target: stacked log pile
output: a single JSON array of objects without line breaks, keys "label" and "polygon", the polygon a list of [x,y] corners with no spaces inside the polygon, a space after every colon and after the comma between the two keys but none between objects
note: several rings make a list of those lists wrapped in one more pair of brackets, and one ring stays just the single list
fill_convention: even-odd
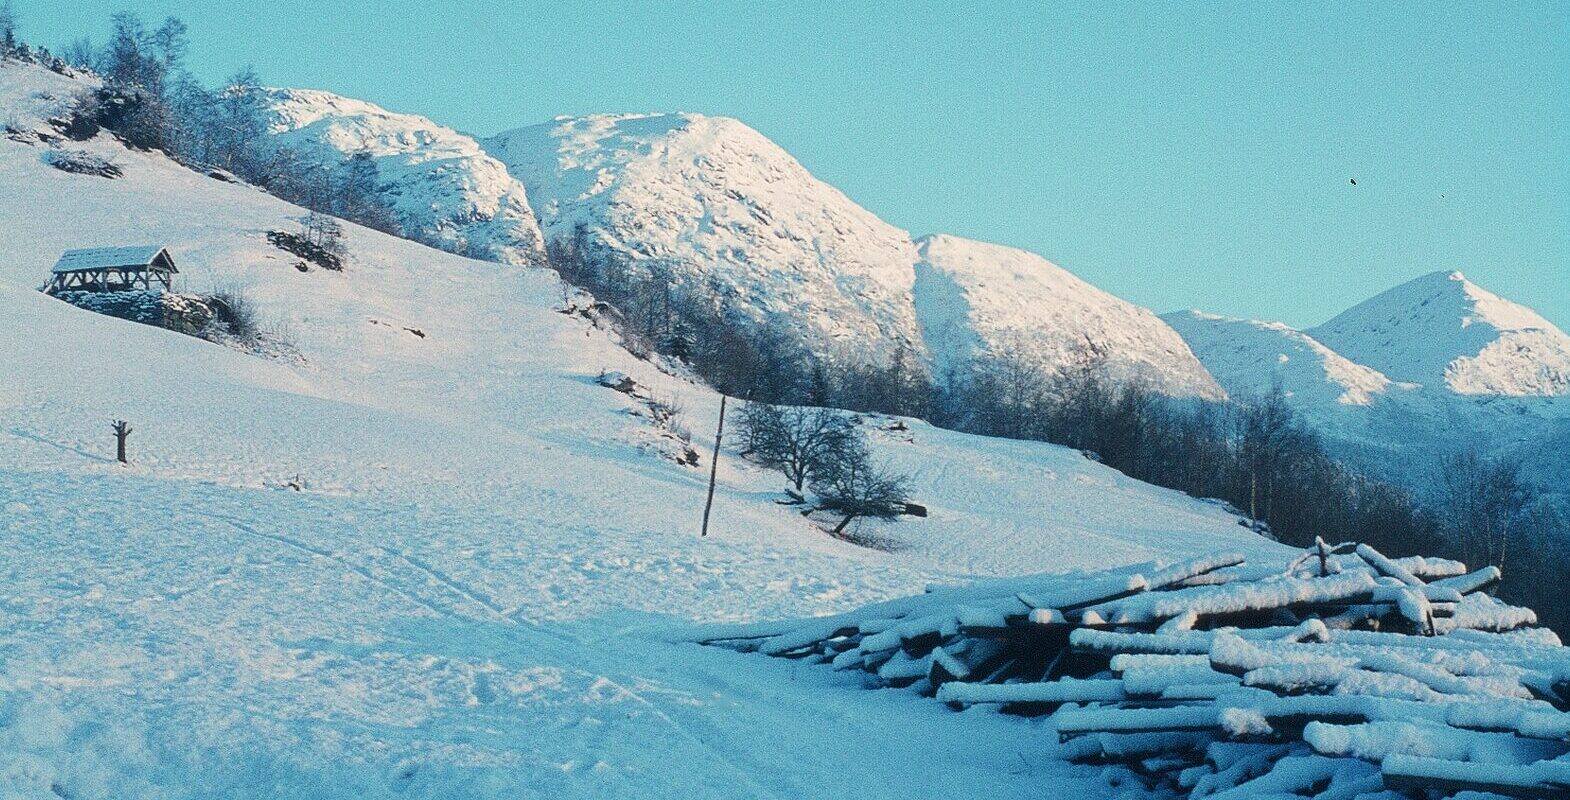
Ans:
[{"label": "stacked log pile", "polygon": [[865,672],[876,686],[906,687],[958,708],[987,705],[1011,714],[1052,715],[1062,755],[1077,762],[1106,765],[1111,779],[1182,797],[1433,798],[1472,790],[1519,797],[1570,797],[1570,651],[1526,609],[1507,605],[1486,592],[1501,576],[1493,566],[1471,572],[1460,562],[1417,557],[1390,559],[1366,545],[1319,543],[1290,564],[1254,566],[1233,554],[1170,564],[1148,564],[1097,573],[983,581],[963,587],[930,587],[926,593],[831,617],[693,631],[694,641]]}]

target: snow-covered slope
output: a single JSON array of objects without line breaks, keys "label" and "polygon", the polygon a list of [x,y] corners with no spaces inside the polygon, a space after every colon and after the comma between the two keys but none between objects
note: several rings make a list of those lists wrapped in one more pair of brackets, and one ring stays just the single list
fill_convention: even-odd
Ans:
[{"label": "snow-covered slope", "polygon": [[1507,396],[1553,396],[1570,394],[1570,337],[1532,310],[1499,297],[1468,281],[1460,272],[1434,272],[1383,292],[1307,333],[1354,361],[1378,369],[1393,379],[1420,383],[1466,395]]},{"label": "snow-covered slope", "polygon": [[[1008,747],[1028,723],[997,716],[983,721],[846,689],[832,677],[656,641],[645,633],[668,618],[734,620],[830,613],[974,573],[1013,574],[1232,550],[1279,552],[1217,507],[1133,481],[1062,447],[975,438],[911,423],[908,431],[875,431],[876,453],[915,474],[915,497],[931,514],[882,529],[899,551],[877,552],[836,540],[777,500],[780,478],[724,454],[710,536],[695,534],[707,473],[662,456],[669,442],[640,402],[596,383],[600,370],[620,370],[683,410],[705,467],[718,396],[628,355],[601,327],[558,308],[569,293],[553,273],[469,260],[349,225],[347,270],[298,272],[265,238],[303,212],[252,188],[214,180],[102,137],[85,143],[0,140],[0,495],[0,794],[30,797],[665,797],[803,796],[839,784],[863,760],[876,763],[857,796],[891,798],[985,786],[998,798],[1038,796],[1044,781],[1088,797],[1107,790],[1044,758],[1023,763]],[[33,291],[65,248],[132,243],[166,244],[180,267],[177,289],[230,288],[252,298],[265,325],[292,338],[301,360],[269,360],[174,333],[91,314]],[[0,116],[33,130],[81,85],[35,68],[0,64]],[[54,146],[86,150],[121,166],[119,179],[63,173],[43,161]],[[111,418],[131,420],[131,466],[112,463]]]},{"label": "snow-covered slope", "polygon": [[1316,407],[1333,404],[1367,406],[1393,386],[1389,378],[1373,369],[1350,361],[1309,336],[1284,324],[1223,317],[1198,311],[1188,311],[1163,315],[1162,319],[1172,326],[1229,394],[1236,396],[1261,396],[1278,386],[1303,407]]},{"label": "snow-covered slope", "polygon": [[833,187],[813,177],[796,159],[753,129],[734,119],[691,114],[572,116],[499,134],[482,144],[528,186],[531,200],[548,238],[571,237],[579,229],[627,255],[663,263],[674,286],[720,294],[759,323],[776,323],[801,336],[815,353],[861,361],[886,361],[899,346],[918,356],[923,352],[911,299],[915,253],[909,235],[877,218]]},{"label": "snow-covered slope", "polygon": [[1150,311],[1106,293],[1032,252],[945,235],[929,235],[916,241],[920,258],[916,265],[915,306],[939,376],[962,376],[973,360],[1002,352],[1025,358],[1048,370],[1088,357],[1101,359],[1109,374],[1118,379],[1141,379],[1155,389],[1169,395],[1219,398],[1223,393],[1178,334]]},{"label": "snow-covered slope", "polygon": [[389,112],[373,104],[320,91],[299,89],[260,89],[272,139],[278,146],[295,149],[306,159],[341,168],[356,152],[368,152],[375,160],[381,181],[380,194],[397,215],[406,235],[450,251],[513,264],[533,265],[544,259],[543,239],[523,186],[502,164],[484,153],[475,140],[420,116]]}]

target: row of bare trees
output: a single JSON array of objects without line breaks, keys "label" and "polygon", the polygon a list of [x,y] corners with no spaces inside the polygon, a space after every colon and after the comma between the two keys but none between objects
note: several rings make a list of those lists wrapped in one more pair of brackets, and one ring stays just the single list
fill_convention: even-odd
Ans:
[{"label": "row of bare trees", "polygon": [[1566,508],[1563,497],[1550,494],[1526,478],[1518,459],[1487,455],[1468,449],[1442,456],[1436,471],[1436,493],[1431,509],[1438,540],[1430,545],[1438,551],[1469,563],[1498,565],[1506,575],[1500,594],[1538,611],[1540,621],[1565,635],[1570,635],[1570,606],[1563,601],[1564,587],[1570,584],[1570,509]]},{"label": "row of bare trees", "polygon": [[[987,435],[1053,442],[1096,453],[1102,461],[1132,476],[1199,496],[1224,498],[1290,541],[1304,543],[1376,523],[1400,534],[1421,525],[1414,500],[1403,491],[1343,467],[1296,417],[1280,392],[1253,400],[1221,404],[1174,401],[1134,381],[1113,380],[1106,368],[1106,354],[1088,340],[1060,365],[1047,365],[1023,356],[1024,348],[1003,348],[939,383],[932,382],[906,351],[881,364],[808,351],[790,328],[749,317],[726,286],[692,281],[700,272],[626,249],[583,227],[550,245],[551,263],[568,279],[621,310],[623,336],[636,353],[678,356],[723,393],[764,404],[828,407],[923,417],[945,427]],[[786,472],[798,490],[807,483],[802,458],[785,457]],[[811,429],[828,421],[803,410],[793,423]]]},{"label": "row of bare trees", "polygon": [[976,365],[974,375],[939,404],[941,424],[987,434],[1050,441],[1094,452],[1102,461],[1135,478],[1202,497],[1225,499],[1287,543],[1304,546],[1319,536],[1332,540],[1359,539],[1388,552],[1442,555],[1476,566],[1499,565],[1507,577],[1500,591],[1514,601],[1538,609],[1544,622],[1570,634],[1570,610],[1557,595],[1570,579],[1570,522],[1562,502],[1525,478],[1519,458],[1463,450],[1437,458],[1431,480],[1417,480],[1421,493],[1354,467],[1335,454],[1294,410],[1280,387],[1258,397],[1235,398],[1223,403],[1172,400],[1135,382],[1109,380],[1094,351],[1088,349],[1059,371],[1044,370],[1005,352]]}]

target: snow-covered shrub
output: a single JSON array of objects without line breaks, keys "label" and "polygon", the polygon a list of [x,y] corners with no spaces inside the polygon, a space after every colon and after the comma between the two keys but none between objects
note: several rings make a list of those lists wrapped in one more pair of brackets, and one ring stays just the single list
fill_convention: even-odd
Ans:
[{"label": "snow-covered shrub", "polygon": [[672,397],[651,397],[647,401],[647,405],[656,423],[670,432],[684,443],[691,443],[691,433],[684,421],[685,407],[679,400]]},{"label": "snow-covered shrub", "polygon": [[69,114],[49,121],[67,137],[77,141],[89,140],[105,129],[115,132],[128,145],[145,149],[157,145],[160,140],[146,130],[151,123],[146,117],[157,109],[150,110],[149,104],[161,106],[160,102],[150,97],[146,90],[134,87],[105,86],[81,90],[72,100]]},{"label": "snow-covered shrub", "polygon": [[247,295],[233,287],[225,287],[217,290],[201,298],[212,311],[212,322],[222,326],[230,336],[242,341],[249,341],[255,339],[261,331],[256,308]]},{"label": "snow-covered shrub", "polygon": [[64,172],[102,177],[111,179],[120,177],[123,173],[119,166],[112,161],[83,151],[57,150],[49,150],[42,155],[43,162]]},{"label": "snow-covered shrub", "polygon": [[[279,231],[272,231],[267,234],[268,242],[282,250],[297,256],[304,260],[321,268],[333,271],[343,271],[343,253],[341,243],[334,247],[313,241],[305,235]],[[334,236],[330,241],[337,242],[341,241]]]},{"label": "snow-covered shrub", "polygon": [[223,344],[236,344],[251,348],[266,336],[253,303],[239,290],[223,289],[207,295],[184,294],[142,290],[115,292],[61,291],[54,296],[78,307],[101,314],[157,327]]},{"label": "snow-covered shrub", "polygon": [[348,256],[347,247],[343,238],[343,227],[339,220],[327,214],[312,211],[299,219],[302,229],[299,234],[276,231],[268,233],[268,239],[274,246],[298,256],[324,269],[341,271]]},{"label": "snow-covered shrub", "polygon": [[602,370],[596,378],[597,383],[604,387],[613,389],[624,394],[633,395],[638,387],[637,382],[622,372],[613,370],[609,371]]}]

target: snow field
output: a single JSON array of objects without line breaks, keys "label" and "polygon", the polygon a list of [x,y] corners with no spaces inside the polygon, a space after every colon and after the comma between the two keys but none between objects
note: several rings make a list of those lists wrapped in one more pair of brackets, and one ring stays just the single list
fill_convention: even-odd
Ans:
[{"label": "snow field", "polygon": [[[628,355],[608,332],[568,310],[581,301],[550,272],[463,259],[351,226],[346,271],[301,273],[264,238],[304,213],[248,187],[220,182],[103,138],[67,145],[113,159],[125,173],[116,180],[62,173],[41,160],[54,144],[0,139],[0,226],[11,255],[0,266],[0,660],[0,790],[21,797],[666,797],[677,787],[688,797],[910,797],[915,786],[956,794],[980,784],[999,797],[1036,797],[1043,782],[1103,792],[1095,773],[1054,761],[1052,746],[1015,747],[1029,721],[969,717],[777,664],[667,641],[671,625],[833,613],[977,574],[1008,575],[1145,560],[1170,550],[1274,549],[1215,506],[1140,484],[1063,448],[995,442],[911,425],[910,433],[872,432],[877,454],[911,470],[931,517],[888,527],[898,552],[871,551],[832,538],[776,500],[782,479],[724,455],[712,536],[695,535],[707,471],[674,463],[671,433],[638,414],[642,401],[597,385],[601,371],[625,372],[648,394],[677,402],[706,468],[717,395]],[[74,246],[167,244],[181,269],[177,286],[243,290],[293,355],[271,359],[79,310],[34,291],[59,253]],[[76,87],[57,75],[9,64],[0,69],[0,104],[37,126]],[[130,467],[109,461],[111,418],[132,421]]]}]

